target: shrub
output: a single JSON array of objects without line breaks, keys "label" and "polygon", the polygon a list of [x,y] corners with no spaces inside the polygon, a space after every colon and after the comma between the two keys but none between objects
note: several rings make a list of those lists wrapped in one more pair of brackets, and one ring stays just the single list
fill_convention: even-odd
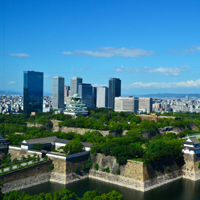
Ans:
[{"label": "shrub", "polygon": [[92,167],[92,165],[91,156],[88,157],[88,162],[86,166],[87,169],[91,169]]},{"label": "shrub", "polygon": [[70,154],[78,153],[82,151],[83,147],[83,144],[78,140],[73,140],[71,141],[65,145],[66,146],[62,149],[65,151]]},{"label": "shrub", "polygon": [[17,157],[16,159],[15,157],[13,160],[14,163],[17,163],[18,161]]},{"label": "shrub", "polygon": [[85,168],[84,163],[82,166],[82,169],[84,172]]},{"label": "shrub", "polygon": [[41,157],[37,156],[37,160],[39,163],[40,159],[40,158]]},{"label": "shrub", "polygon": [[170,171],[169,167],[166,167],[166,171],[170,172],[168,171]]},{"label": "shrub", "polygon": [[53,170],[54,168],[54,164],[50,164],[50,170]]},{"label": "shrub", "polygon": [[97,171],[99,168],[98,164],[96,163],[94,166],[94,167]]},{"label": "shrub", "polygon": [[200,161],[199,164],[198,168],[200,168]]},{"label": "shrub", "polygon": [[75,174],[76,173],[78,172],[78,168],[75,167],[74,170]]},{"label": "shrub", "polygon": [[47,161],[48,158],[49,157],[45,155],[44,157],[44,161]]},{"label": "shrub", "polygon": [[12,165],[10,165],[9,168],[10,172],[12,169]]},{"label": "shrub", "polygon": [[117,170],[117,175],[120,175],[120,169]]},{"label": "shrub", "polygon": [[110,173],[109,167],[106,168],[102,170],[105,172]]}]

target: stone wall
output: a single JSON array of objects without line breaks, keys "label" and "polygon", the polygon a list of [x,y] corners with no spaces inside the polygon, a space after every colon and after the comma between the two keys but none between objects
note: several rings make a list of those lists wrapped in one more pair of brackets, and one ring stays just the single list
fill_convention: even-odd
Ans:
[{"label": "stone wall", "polygon": [[200,154],[184,154],[185,165],[184,165],[182,170],[183,172],[183,178],[185,178],[196,181],[196,180],[200,180],[200,170],[199,166],[200,160]]},{"label": "stone wall", "polygon": [[40,151],[36,151],[30,150],[22,149],[19,147],[11,145],[9,145],[9,147],[8,154],[9,152],[11,156],[11,160],[15,159],[13,158],[18,158],[16,159],[21,160],[21,158],[23,155],[27,157],[29,154],[31,157],[35,154],[41,158],[42,157],[42,153]]},{"label": "stone wall", "polygon": [[[146,191],[158,186],[162,185],[180,178],[182,177],[182,172],[180,168],[176,162],[167,159],[164,161],[158,162],[147,166],[142,162],[130,160],[127,161],[126,165],[120,165],[117,163],[115,158],[110,156],[106,156],[102,154],[97,154],[97,156],[91,155],[93,167],[97,163],[99,167],[98,171],[92,169],[89,173],[89,177],[108,182],[123,186],[134,189],[142,191]],[[102,170],[109,167],[111,173],[104,172]],[[117,170],[120,169],[120,175],[117,175]]]},{"label": "stone wall", "polygon": [[0,176],[0,182],[4,182],[3,192],[7,192],[13,190],[19,190],[25,188],[42,183],[47,182],[50,180],[50,175],[51,173],[50,168],[50,164],[53,162],[49,160],[49,161],[42,163],[37,164],[33,166],[32,166],[5,174]]},{"label": "stone wall", "polygon": [[[51,181],[54,182],[63,183],[61,184],[66,184],[76,180],[79,180],[83,178],[88,177],[88,173],[82,170],[82,165],[86,166],[87,162],[88,162],[89,152],[84,153],[76,154],[70,156],[66,156],[57,154],[47,154],[47,155],[52,161],[54,165],[54,169],[52,172],[51,177]],[[78,169],[78,173],[74,173],[74,168],[76,168]]]}]

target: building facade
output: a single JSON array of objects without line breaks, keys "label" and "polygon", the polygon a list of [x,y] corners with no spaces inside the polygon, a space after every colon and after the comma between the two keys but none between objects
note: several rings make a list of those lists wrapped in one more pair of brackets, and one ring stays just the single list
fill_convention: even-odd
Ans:
[{"label": "building facade", "polygon": [[24,78],[23,97],[23,105],[24,113],[28,114],[32,112],[42,112],[43,110],[43,72],[28,71],[24,71]]},{"label": "building facade", "polygon": [[79,83],[78,90],[78,94],[81,96],[83,104],[85,104],[87,108],[91,108],[93,106],[92,99],[93,101],[92,94],[92,88],[91,84],[87,84],[84,83],[80,84]]},{"label": "building facade", "polygon": [[64,104],[66,101],[68,96],[69,98],[70,95],[70,86],[68,86],[64,85]]},{"label": "building facade", "polygon": [[92,90],[92,105],[93,103],[92,107],[95,108],[96,108],[97,92],[97,87],[93,87]]},{"label": "building facade", "polygon": [[60,76],[57,76],[53,78],[53,83],[52,98],[52,105],[53,109],[55,109],[62,110],[64,107],[64,78]]},{"label": "building facade", "polygon": [[121,80],[117,78],[112,78],[110,79],[109,80],[109,85],[108,100],[108,106],[110,109],[114,109],[115,103],[115,97],[117,97],[121,96]]},{"label": "building facade", "polygon": [[113,109],[117,112],[125,112],[136,113],[138,110],[139,102],[139,98],[137,97],[115,97],[115,109]]},{"label": "building facade", "polygon": [[78,88],[79,84],[83,83],[82,82],[82,78],[78,77],[75,77],[71,78],[71,96],[75,95],[73,94],[78,94]]},{"label": "building facade", "polygon": [[104,87],[106,86],[102,87],[98,87],[97,90],[96,106],[96,107],[101,108],[107,108],[108,106],[108,87]]},{"label": "building facade", "polygon": [[151,113],[152,111],[152,98],[141,98],[140,96],[139,101],[139,110],[144,112]]}]

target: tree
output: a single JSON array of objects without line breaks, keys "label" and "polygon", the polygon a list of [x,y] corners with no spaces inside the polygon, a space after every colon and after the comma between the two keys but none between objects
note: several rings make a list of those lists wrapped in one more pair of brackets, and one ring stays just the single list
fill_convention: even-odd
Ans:
[{"label": "tree", "polygon": [[77,153],[81,152],[83,148],[83,144],[78,140],[73,140],[69,142],[68,142],[63,149],[65,151],[69,154]]}]

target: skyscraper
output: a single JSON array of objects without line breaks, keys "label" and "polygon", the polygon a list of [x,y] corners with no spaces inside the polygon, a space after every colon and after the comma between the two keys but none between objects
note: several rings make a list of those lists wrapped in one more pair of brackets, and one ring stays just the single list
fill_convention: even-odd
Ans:
[{"label": "skyscraper", "polygon": [[82,98],[83,103],[85,104],[87,108],[91,108],[93,106],[92,99],[92,88],[91,84],[89,84],[81,83],[80,85],[79,83],[78,89],[78,93]]},{"label": "skyscraper", "polygon": [[97,87],[93,87],[92,90],[92,105],[93,103],[92,107],[95,108],[96,108],[96,104],[97,94]]},{"label": "skyscraper", "polygon": [[96,107],[101,108],[107,108],[108,106],[108,87],[104,87],[106,86],[102,87],[97,87],[97,96],[96,103]]},{"label": "skyscraper", "polygon": [[139,100],[139,110],[143,110],[144,112],[151,113],[152,111],[152,98],[146,98],[140,97]]},{"label": "skyscraper", "polygon": [[27,113],[36,112],[42,112],[43,110],[43,72],[28,71],[24,71],[24,82],[23,99],[24,113],[29,114]]},{"label": "skyscraper", "polygon": [[71,86],[68,86],[64,85],[64,104],[67,99],[67,97],[71,96],[69,95],[70,87]]},{"label": "skyscraper", "polygon": [[64,108],[64,78],[60,76],[57,76],[53,78],[53,83],[52,98],[52,105],[53,109],[57,109],[60,110]]},{"label": "skyscraper", "polygon": [[112,109],[114,109],[115,101],[115,97],[117,97],[121,96],[121,80],[117,78],[110,78],[109,81],[109,85],[108,100],[108,107]]},{"label": "skyscraper", "polygon": [[73,96],[73,95],[78,93],[78,85],[82,83],[82,78],[78,77],[75,77],[71,78],[71,96]]}]

